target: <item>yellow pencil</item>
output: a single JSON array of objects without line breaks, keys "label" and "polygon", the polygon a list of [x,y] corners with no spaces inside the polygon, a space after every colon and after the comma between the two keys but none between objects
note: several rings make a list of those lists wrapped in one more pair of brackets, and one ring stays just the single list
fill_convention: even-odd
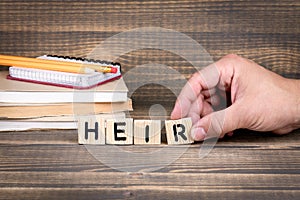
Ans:
[{"label": "yellow pencil", "polygon": [[86,73],[85,68],[89,68],[100,72],[107,73],[115,73],[117,72],[117,68],[108,66],[103,66],[99,64],[94,64],[78,63],[63,61],[46,60],[42,59],[32,58],[18,56],[0,55],[0,65],[9,66],[15,66],[27,68],[32,68],[48,70],[59,71],[63,72],[80,73]]}]

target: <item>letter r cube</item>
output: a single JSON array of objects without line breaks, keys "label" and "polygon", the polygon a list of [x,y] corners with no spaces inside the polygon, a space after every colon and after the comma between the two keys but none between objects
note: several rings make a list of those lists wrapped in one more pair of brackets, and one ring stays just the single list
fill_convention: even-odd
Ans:
[{"label": "letter r cube", "polygon": [[190,135],[190,131],[192,126],[192,122],[191,118],[182,118],[184,119],[174,120],[167,120],[165,121],[166,131],[167,140],[168,144],[187,144],[192,143],[194,142]]}]

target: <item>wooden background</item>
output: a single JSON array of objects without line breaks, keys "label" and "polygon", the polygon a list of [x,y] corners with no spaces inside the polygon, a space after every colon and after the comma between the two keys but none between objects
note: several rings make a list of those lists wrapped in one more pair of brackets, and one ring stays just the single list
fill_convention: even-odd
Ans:
[{"label": "wooden background", "polygon": [[[100,163],[89,154],[83,146],[77,145],[76,131],[49,131],[9,132],[0,134],[0,199],[67,199],[91,199],[108,198],[119,199],[154,198],[167,199],[171,198],[254,199],[299,199],[300,187],[299,130],[284,136],[277,136],[267,133],[255,133],[241,130],[234,137],[220,140],[212,152],[207,158],[201,160],[196,156],[201,143],[193,145],[182,157],[163,169],[150,173],[128,173],[116,171]],[[121,32],[142,27],[160,27],[181,32],[195,40],[216,60],[229,53],[235,53],[254,60],[269,69],[286,77],[300,78],[300,1],[229,1],[225,0],[199,1],[32,1],[0,1],[0,53],[33,57],[45,54],[51,54],[75,56],[86,56],[104,40]],[[153,62],[171,66],[187,78],[196,70],[186,60],[170,52],[154,49],[144,49],[127,53],[117,59],[122,65],[124,74],[136,66]],[[136,90],[132,96],[135,110],[131,115],[135,118],[147,118],[150,106],[158,103],[164,106],[168,116],[177,97],[171,91],[154,83]],[[128,83],[129,87],[140,82],[137,78]],[[138,147],[143,151],[160,147]],[[123,147],[128,149],[137,147]]]}]

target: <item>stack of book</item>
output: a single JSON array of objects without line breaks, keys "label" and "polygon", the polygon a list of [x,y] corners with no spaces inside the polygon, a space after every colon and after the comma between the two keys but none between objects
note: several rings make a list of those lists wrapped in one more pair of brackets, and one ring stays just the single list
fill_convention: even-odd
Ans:
[{"label": "stack of book", "polygon": [[[54,71],[50,70],[15,67],[10,67],[8,71],[0,71],[0,131],[12,131],[38,129],[77,129],[77,121],[79,117],[90,115],[99,116],[105,118],[125,118],[126,112],[132,110],[132,102],[127,96],[128,90],[124,81],[121,77],[121,69],[117,65],[118,73],[101,73],[97,72],[93,73],[81,74]],[[44,59],[67,60],[64,58],[48,56]],[[92,61],[73,59],[66,59],[75,62],[90,62]]]}]

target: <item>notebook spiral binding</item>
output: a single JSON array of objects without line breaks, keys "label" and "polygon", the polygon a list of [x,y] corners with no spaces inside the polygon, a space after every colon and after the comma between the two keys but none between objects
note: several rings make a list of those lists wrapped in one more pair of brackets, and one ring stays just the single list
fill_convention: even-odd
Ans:
[{"label": "notebook spiral binding", "polygon": [[119,66],[121,67],[121,64],[117,62],[111,62],[102,60],[92,59],[85,58],[79,57],[64,56],[60,55],[55,55],[49,54],[45,56],[49,57],[63,59],[67,60],[82,61],[90,62],[95,63],[108,65]]}]

